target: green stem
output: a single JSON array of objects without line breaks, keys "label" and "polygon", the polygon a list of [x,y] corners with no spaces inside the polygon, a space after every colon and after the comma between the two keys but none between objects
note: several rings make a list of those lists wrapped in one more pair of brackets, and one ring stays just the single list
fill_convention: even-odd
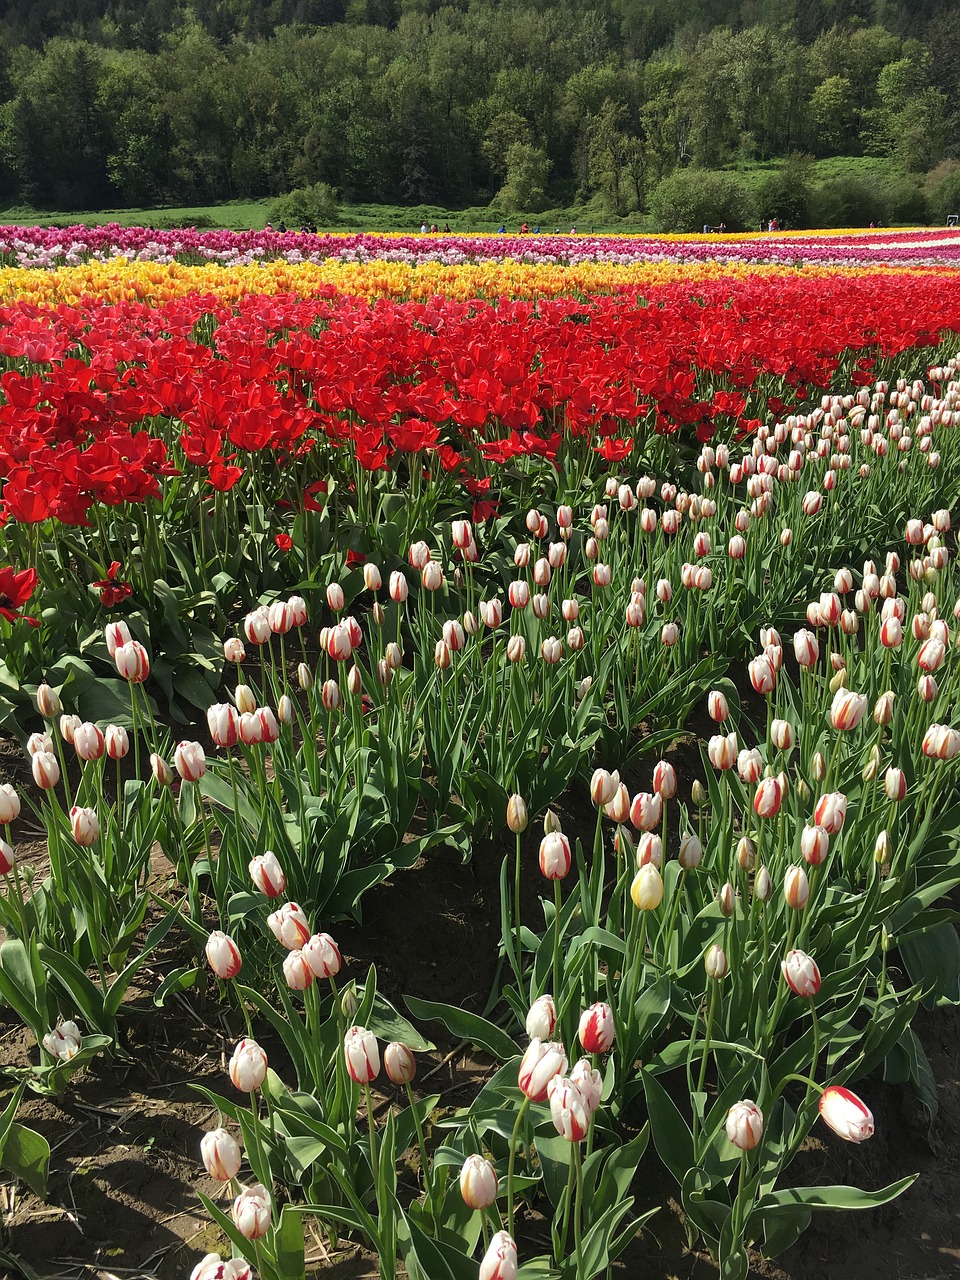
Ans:
[{"label": "green stem", "polygon": [[529,1097],[525,1096],[519,1109],[510,1142],[508,1161],[507,1184],[507,1209],[508,1215],[507,1230],[512,1238],[514,1234],[514,1171],[517,1141],[522,1123],[530,1103]]}]

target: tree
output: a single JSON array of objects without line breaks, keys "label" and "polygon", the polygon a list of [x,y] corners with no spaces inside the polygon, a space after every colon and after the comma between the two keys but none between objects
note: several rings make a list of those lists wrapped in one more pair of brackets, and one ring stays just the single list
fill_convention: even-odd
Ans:
[{"label": "tree", "polygon": [[812,122],[816,126],[819,154],[842,154],[856,148],[857,123],[852,82],[844,76],[834,75],[821,82],[812,93],[809,103],[809,109]]},{"label": "tree", "polygon": [[546,189],[551,163],[544,151],[527,143],[514,143],[506,155],[506,180],[497,197],[497,201],[507,210],[537,213],[547,207]]},{"label": "tree", "polygon": [[753,211],[746,188],[729,175],[692,168],[676,171],[658,184],[651,196],[649,205],[657,230],[664,232],[700,232],[704,225],[716,226],[724,223],[729,230],[740,230],[753,223]]},{"label": "tree", "polygon": [[812,210],[813,186],[812,176],[813,156],[804,154],[792,154],[778,170],[763,181],[757,190],[756,201],[759,216],[767,218],[774,217],[791,229],[807,228],[813,225]]}]

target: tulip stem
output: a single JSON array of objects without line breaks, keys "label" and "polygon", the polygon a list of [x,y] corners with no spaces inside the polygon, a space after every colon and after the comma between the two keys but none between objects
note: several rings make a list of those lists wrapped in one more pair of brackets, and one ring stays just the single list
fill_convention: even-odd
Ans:
[{"label": "tulip stem", "polygon": [[379,1183],[376,1135],[376,1130],[371,1092],[369,1082],[365,1082],[363,1087],[364,1091],[368,1125],[368,1134],[372,1177],[375,1190]]},{"label": "tulip stem", "polygon": [[574,1234],[577,1264],[577,1280],[587,1280],[583,1272],[582,1225],[582,1207],[583,1185],[580,1144],[574,1141],[573,1146],[573,1160],[576,1173],[576,1199],[574,1213]]},{"label": "tulip stem", "polygon": [[430,1205],[430,1177],[424,1133],[422,1124],[410,1084],[406,1082],[404,1087],[406,1092],[410,1109],[413,1116],[419,1147],[420,1167],[425,1195],[425,1204]]},{"label": "tulip stem", "polygon": [[561,982],[560,949],[561,924],[560,919],[562,901],[560,879],[553,881],[554,889],[555,922],[553,956],[553,993],[558,1009],[561,1005]]},{"label": "tulip stem", "polygon": [[522,976],[521,929],[521,911],[520,902],[521,880],[521,836],[519,831],[516,835],[516,846],[514,900],[515,953],[518,967],[518,977]]},{"label": "tulip stem", "polygon": [[514,1235],[514,1171],[517,1142],[521,1126],[530,1102],[530,1098],[525,1095],[517,1115],[510,1142],[508,1161],[507,1182],[507,1204],[508,1217],[507,1230],[511,1237]]},{"label": "tulip stem", "polygon": [[714,1018],[719,990],[719,981],[713,981],[712,983],[706,1023],[705,1032],[697,1089],[698,1094],[703,1092]]}]

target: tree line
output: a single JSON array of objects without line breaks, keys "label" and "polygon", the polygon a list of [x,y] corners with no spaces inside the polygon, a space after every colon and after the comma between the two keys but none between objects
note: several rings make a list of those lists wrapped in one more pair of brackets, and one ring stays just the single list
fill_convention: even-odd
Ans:
[{"label": "tree line", "polygon": [[803,154],[888,156],[905,174],[923,174],[960,155],[960,14],[952,4],[911,0],[611,0],[512,0],[505,2],[410,0],[168,0],[9,0],[0,17],[0,200],[51,209],[210,203],[241,197],[262,197],[317,183],[329,184],[345,201],[466,206],[498,198],[502,207],[530,210],[597,197],[613,216],[647,209],[652,192],[673,171]]}]

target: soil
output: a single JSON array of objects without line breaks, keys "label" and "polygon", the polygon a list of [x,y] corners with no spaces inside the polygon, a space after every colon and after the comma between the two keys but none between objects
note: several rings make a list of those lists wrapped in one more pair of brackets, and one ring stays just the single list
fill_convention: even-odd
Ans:
[{"label": "soil", "polygon": [[[152,991],[165,971],[186,959],[175,942],[133,993],[125,1012],[128,1057],[98,1061],[72,1081],[62,1103],[27,1095],[18,1119],[45,1134],[52,1148],[50,1185],[46,1203],[18,1184],[0,1188],[0,1205],[9,1234],[7,1248],[45,1280],[167,1280],[187,1276],[202,1255],[223,1245],[195,1195],[198,1189],[222,1202],[222,1188],[203,1174],[198,1141],[216,1113],[190,1085],[198,1083],[228,1094],[226,1055],[243,1032],[239,1016],[218,1005],[213,988],[172,998],[161,1014],[152,1004]],[[919,1181],[897,1201],[877,1211],[818,1215],[796,1245],[772,1262],[754,1256],[752,1274],[772,1280],[845,1280],[852,1275],[887,1280],[940,1280],[960,1273],[960,1009],[924,1011],[914,1024],[938,1082],[939,1114],[933,1129],[908,1091],[871,1080],[864,1089],[877,1119],[876,1136],[864,1146],[850,1146],[818,1128],[789,1172],[793,1184],[850,1183],[873,1189],[919,1171]],[[363,923],[328,926],[341,944],[348,976],[361,976],[371,961],[377,964],[378,984],[401,1009],[403,993],[483,1009],[495,979],[500,861],[508,846],[501,841],[481,844],[466,866],[452,850],[438,850],[411,872],[399,873],[364,899]],[[708,1280],[718,1274],[707,1254],[689,1249],[677,1199],[664,1200],[665,1173],[650,1147],[636,1189],[638,1212],[660,1205],[660,1211],[613,1269],[616,1275],[661,1277],[665,1280]],[[436,1023],[424,1029],[437,1041],[437,1053],[420,1058],[420,1080],[448,1106],[468,1102],[489,1066],[482,1055],[459,1049]],[[347,1280],[373,1280],[378,1274],[375,1257],[348,1243],[333,1251],[317,1231],[308,1240],[308,1274]],[[24,1065],[38,1054],[32,1038],[9,1010],[0,1010],[0,1065]],[[592,820],[587,794],[575,789],[566,799],[563,827],[592,838]],[[696,755],[682,749],[675,755],[683,789],[697,772]],[[531,921],[539,910],[533,876],[527,880],[524,913]],[[627,781],[633,790],[649,783],[649,760]],[[535,865],[537,834],[528,830],[525,866]],[[44,849],[18,843],[18,852],[39,864]],[[273,1061],[282,1074],[282,1054]]]}]

